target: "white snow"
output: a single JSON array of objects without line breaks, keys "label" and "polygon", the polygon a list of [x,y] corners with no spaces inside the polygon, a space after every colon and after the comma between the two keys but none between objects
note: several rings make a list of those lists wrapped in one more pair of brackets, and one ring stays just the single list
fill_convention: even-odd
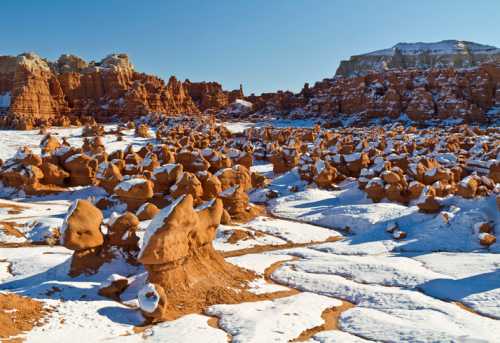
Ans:
[{"label": "white snow", "polygon": [[171,342],[180,343],[194,343],[198,342],[209,343],[227,343],[228,339],[227,334],[222,330],[211,327],[208,323],[209,317],[197,314],[191,314],[172,321],[157,324],[147,329],[141,334],[136,334],[120,337],[116,337],[107,341],[122,343],[148,342],[155,343]]},{"label": "white snow", "polygon": [[293,222],[285,220],[264,217],[260,216],[245,224],[245,226],[280,238],[289,242],[296,243],[305,243],[323,241],[333,237],[340,237],[341,235],[336,231],[313,225]]},{"label": "white snow", "polygon": [[139,255],[140,258],[147,247],[150,239],[156,232],[158,230],[163,226],[165,218],[166,220],[177,205],[184,199],[185,195],[183,195],[178,198],[171,204],[160,211],[152,220],[148,226],[145,233],[144,237],[142,241],[141,249]]},{"label": "white snow", "polygon": [[325,321],[320,317],[323,311],[332,307],[340,306],[342,302],[336,299],[307,292],[271,301],[263,301],[230,305],[215,305],[206,310],[208,314],[220,317],[219,326],[232,335],[232,342],[237,343],[286,342],[297,337],[304,331],[313,327],[321,325]]},{"label": "white snow", "polygon": [[156,310],[160,300],[160,296],[158,293],[154,284],[148,283],[138,292],[138,299],[140,308],[144,311],[150,313],[154,312]]},{"label": "white snow", "polygon": [[142,178],[133,178],[121,182],[115,187],[115,191],[116,190],[130,191],[134,186],[142,184],[147,182],[147,180]]}]

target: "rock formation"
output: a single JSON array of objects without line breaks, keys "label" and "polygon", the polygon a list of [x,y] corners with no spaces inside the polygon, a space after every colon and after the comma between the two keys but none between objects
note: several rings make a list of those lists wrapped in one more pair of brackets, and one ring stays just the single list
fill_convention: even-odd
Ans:
[{"label": "rock formation", "polygon": [[225,262],[223,257],[212,247],[212,242],[215,237],[215,231],[220,222],[223,211],[222,201],[214,199],[201,209],[195,210],[193,206],[193,199],[189,194],[180,197],[172,204],[161,211],[153,220],[147,229],[139,256],[139,261],[144,264],[148,274],[148,282],[139,293],[139,302],[143,315],[153,321],[172,320],[186,313],[199,312],[211,304],[222,303],[233,303],[254,299],[255,296],[246,291],[246,283],[254,277],[252,273]]},{"label": "rock formation", "polygon": [[0,126],[21,129],[29,129],[36,126],[47,125],[58,125],[65,126],[71,123],[78,124],[78,117],[91,116],[100,121],[106,121],[116,117],[124,120],[155,112],[173,115],[180,114],[195,114],[200,112],[187,92],[183,83],[172,77],[166,83],[157,77],[135,71],[126,54],[112,54],[100,61],[88,63],[75,56],[63,55],[55,62],[47,61],[32,53],[26,53],[18,56],[0,56],[0,94],[2,98],[0,111],[6,112],[6,116],[2,117]]},{"label": "rock formation", "polygon": [[104,242],[104,237],[100,229],[103,218],[102,212],[86,200],[79,199],[73,203],[69,210],[61,230],[61,243],[67,248],[74,251],[71,263],[70,272],[70,276],[77,276],[83,273],[88,274],[94,273],[104,261],[103,257],[101,253],[101,248]]},{"label": "rock formation", "polygon": [[219,83],[215,82],[192,82],[189,80],[185,80],[184,85],[188,93],[200,110],[200,111],[204,112],[208,110],[210,112],[218,111],[225,108],[236,100],[244,97],[242,85],[238,90],[228,91],[224,91]]},{"label": "rock formation", "polygon": [[337,70],[336,75],[347,76],[357,76],[365,74],[371,71],[381,72],[390,69],[406,69],[411,68],[424,69],[436,67],[468,68],[473,67],[485,62],[500,62],[500,49],[490,46],[467,41],[449,40],[430,43],[417,42],[419,43],[399,43],[388,49],[379,50],[365,54],[353,56],[348,61],[341,61],[339,68]]}]

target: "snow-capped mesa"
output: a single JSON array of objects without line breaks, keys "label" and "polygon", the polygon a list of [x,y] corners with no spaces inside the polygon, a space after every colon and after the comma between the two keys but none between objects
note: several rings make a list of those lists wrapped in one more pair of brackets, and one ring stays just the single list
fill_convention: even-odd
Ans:
[{"label": "snow-capped mesa", "polygon": [[439,68],[464,68],[473,67],[488,62],[500,62],[500,49],[496,47],[467,41],[457,40],[444,40],[437,42],[420,42],[410,43],[404,42],[395,44],[393,47],[375,51],[359,55],[351,56],[349,60],[342,61],[336,73],[337,76],[349,76],[362,75],[371,71],[380,72],[390,69],[405,69],[410,68],[425,69],[434,67]]}]

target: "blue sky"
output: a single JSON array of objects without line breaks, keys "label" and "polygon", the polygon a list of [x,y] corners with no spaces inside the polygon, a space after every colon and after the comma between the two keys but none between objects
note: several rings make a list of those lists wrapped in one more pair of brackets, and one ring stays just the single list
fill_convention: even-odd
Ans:
[{"label": "blue sky", "polygon": [[246,93],[272,91],[279,89],[299,90],[305,82],[312,82],[333,76],[340,60],[352,55],[389,47],[400,41],[436,41],[446,39],[460,39],[500,46],[500,0],[469,1],[465,0],[420,0],[416,1],[394,0],[220,0],[139,1],[119,0],[64,0],[2,0],[1,41],[0,55],[33,51],[50,59],[56,59],[61,53],[72,53],[89,60],[98,60],[112,52],[127,52],[137,70],[158,75],[164,79],[173,74],[182,79],[220,81],[226,89],[236,88],[242,82]]}]

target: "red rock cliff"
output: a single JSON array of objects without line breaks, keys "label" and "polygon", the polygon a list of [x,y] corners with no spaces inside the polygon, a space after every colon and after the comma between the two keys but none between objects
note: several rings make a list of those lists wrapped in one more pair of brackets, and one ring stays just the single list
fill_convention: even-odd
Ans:
[{"label": "red rock cliff", "polygon": [[92,116],[99,121],[107,121],[114,117],[128,119],[153,112],[159,112],[171,115],[184,114],[198,114],[199,110],[190,97],[183,83],[171,77],[166,85],[159,77],[136,72],[125,54],[116,54],[110,55],[99,62],[87,62],[77,57],[69,55],[62,55],[57,62],[50,62],[30,52],[16,57],[0,56],[0,111],[4,114],[0,119],[0,126],[27,129],[42,125],[65,125],[81,116]]}]

